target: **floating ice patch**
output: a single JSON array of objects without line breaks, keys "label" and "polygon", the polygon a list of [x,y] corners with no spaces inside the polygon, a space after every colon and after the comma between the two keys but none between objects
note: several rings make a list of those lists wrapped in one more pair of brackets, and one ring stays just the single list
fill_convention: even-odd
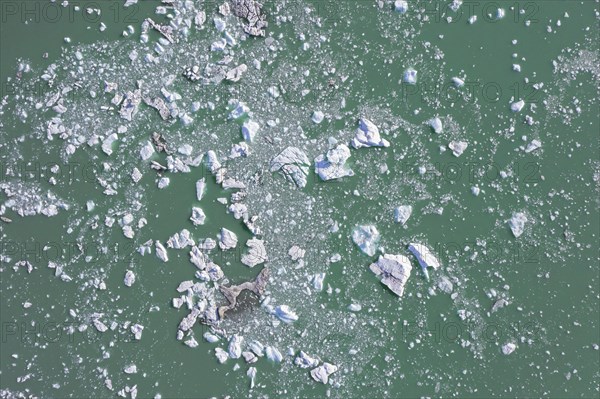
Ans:
[{"label": "floating ice patch", "polygon": [[350,150],[345,144],[341,144],[330,150],[324,155],[319,155],[315,160],[315,173],[317,173],[322,180],[326,181],[354,175],[353,171],[345,165],[350,155]]},{"label": "floating ice patch", "polygon": [[255,122],[250,120],[246,120],[242,125],[241,129],[244,140],[248,142],[253,142],[255,137],[258,132],[259,128],[259,124]]},{"label": "floating ice patch", "polygon": [[132,270],[128,270],[125,275],[124,279],[124,283],[127,287],[131,287],[135,282],[135,275]]},{"label": "floating ice patch", "polygon": [[193,207],[192,210],[192,214],[190,218],[190,219],[195,226],[199,225],[203,225],[205,222],[206,217],[204,212],[201,208],[197,207]]},{"label": "floating ice patch", "polygon": [[468,143],[463,141],[453,141],[448,144],[449,149],[452,150],[453,154],[455,157],[459,157],[465,151],[468,146]]},{"label": "floating ice patch", "polygon": [[416,84],[417,82],[417,76],[418,72],[414,69],[412,68],[408,68],[404,73],[403,79],[405,83],[412,84]]},{"label": "floating ice patch", "polygon": [[290,309],[288,305],[280,305],[275,308],[275,313],[274,313],[279,319],[288,324],[292,323],[298,320],[298,318],[297,314]]},{"label": "floating ice patch", "polygon": [[146,160],[150,158],[155,152],[154,148],[151,143],[148,140],[142,147],[140,150],[140,156],[142,160]]},{"label": "floating ice patch", "polygon": [[413,208],[409,205],[403,205],[396,207],[394,210],[394,217],[396,222],[402,224],[400,225],[405,225],[412,213]]},{"label": "floating ice patch", "polygon": [[294,364],[304,369],[317,367],[319,363],[319,360],[310,356],[301,350],[294,360]]},{"label": "floating ice patch", "polygon": [[542,144],[540,140],[534,139],[529,143],[525,149],[526,154],[527,153],[530,153],[540,148],[541,148]]},{"label": "floating ice patch", "polygon": [[505,344],[502,347],[502,353],[505,355],[509,355],[515,351],[516,347],[517,346],[513,343],[510,342]]},{"label": "floating ice patch", "polygon": [[324,114],[320,111],[314,111],[312,115],[311,119],[315,124],[319,124],[323,121],[324,117]]},{"label": "floating ice patch", "polygon": [[517,213],[513,213],[512,217],[509,221],[509,225],[514,236],[516,238],[520,237],[524,231],[525,225],[527,221],[527,217],[524,213],[520,212],[515,212]]},{"label": "floating ice patch", "polygon": [[302,188],[306,186],[307,182],[307,178],[309,171],[310,161],[304,152],[295,147],[288,147],[270,161],[270,172],[281,172],[287,180],[294,183],[298,187]]},{"label": "floating ice patch", "polygon": [[378,127],[369,120],[365,118],[361,118],[359,121],[359,126],[357,130],[354,138],[352,139],[351,144],[356,149],[364,147],[387,147],[390,145],[388,141],[381,138]]},{"label": "floating ice patch", "polygon": [[255,238],[251,238],[246,242],[246,246],[250,248],[247,254],[242,255],[241,262],[249,267],[253,267],[259,264],[263,263],[268,260],[267,253],[264,245],[264,241]]},{"label": "floating ice patch", "polygon": [[266,357],[271,361],[276,363],[280,363],[282,361],[283,357],[279,350],[276,348],[272,346],[267,346],[265,349]]},{"label": "floating ice patch", "polygon": [[168,261],[168,257],[167,252],[164,246],[157,240],[155,243],[156,254],[158,258],[164,262],[166,262]]},{"label": "floating ice patch", "polygon": [[353,242],[357,245],[362,252],[370,256],[374,255],[377,249],[377,245],[380,235],[378,231],[375,226],[371,225],[360,225],[355,228],[352,235]]},{"label": "floating ice patch", "polygon": [[514,112],[520,112],[523,108],[525,104],[526,103],[522,100],[520,100],[520,101],[512,103],[511,106],[511,110]]},{"label": "floating ice patch", "polygon": [[439,117],[435,117],[428,121],[430,126],[434,131],[434,132],[438,134],[442,133],[443,129],[443,127],[442,122]]},{"label": "floating ice patch", "polygon": [[236,234],[229,230],[225,228],[222,228],[220,233],[218,237],[219,237],[219,246],[221,250],[226,250],[231,249],[236,247],[238,240]]},{"label": "floating ice patch", "polygon": [[191,236],[190,232],[186,229],[182,229],[180,233],[176,233],[167,240],[167,247],[177,249],[182,249],[188,246],[194,246],[195,242]]},{"label": "floating ice patch", "polygon": [[381,282],[397,295],[401,297],[404,291],[404,287],[410,275],[412,268],[410,261],[406,256],[400,255],[385,254],[380,256],[377,262],[371,264],[369,268],[376,275],[382,277]]},{"label": "floating ice patch", "polygon": [[431,267],[437,270],[440,266],[440,262],[432,253],[429,248],[422,244],[416,243],[410,243],[408,248],[413,254],[417,259],[426,277],[429,278],[427,267]]},{"label": "floating ice patch", "polygon": [[243,341],[243,337],[238,335],[233,335],[229,343],[228,351],[229,357],[233,359],[237,359],[241,357],[242,352],[242,348],[241,348]]},{"label": "floating ice patch", "polygon": [[233,119],[237,119],[245,115],[250,111],[246,104],[242,102],[235,100],[231,100],[230,99],[229,104],[232,108],[231,112],[230,110],[229,118]]},{"label": "floating ice patch", "polygon": [[329,363],[325,362],[320,366],[310,371],[311,377],[316,381],[324,384],[328,384],[329,376],[338,370],[338,367]]},{"label": "floating ice patch", "polygon": [[465,83],[464,80],[458,77],[454,77],[453,76],[452,81],[455,86],[455,87],[459,88],[463,86],[464,86]]},{"label": "floating ice patch", "polygon": [[407,1],[403,0],[396,0],[394,3],[394,7],[395,11],[401,14],[405,14],[406,13],[408,9],[408,5]]}]

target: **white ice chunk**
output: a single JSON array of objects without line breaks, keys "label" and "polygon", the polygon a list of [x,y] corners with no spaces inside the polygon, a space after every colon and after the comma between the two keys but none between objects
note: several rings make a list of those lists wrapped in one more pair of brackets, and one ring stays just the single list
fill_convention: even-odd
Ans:
[{"label": "white ice chunk", "polygon": [[324,117],[324,116],[323,112],[319,111],[314,111],[312,115],[311,119],[315,124],[319,124],[323,121]]},{"label": "white ice chunk", "polygon": [[520,212],[515,212],[517,213],[513,213],[512,217],[509,221],[509,225],[515,238],[520,237],[524,231],[525,225],[527,221],[527,217],[524,213]]},{"label": "white ice chunk", "polygon": [[345,165],[350,155],[350,150],[345,144],[341,144],[330,150],[324,155],[319,155],[315,160],[315,173],[317,173],[322,180],[326,181],[354,175],[353,171]]},{"label": "white ice chunk", "polygon": [[451,141],[448,145],[449,149],[453,151],[453,155],[457,157],[459,157],[466,149],[468,147],[468,143],[464,141]]},{"label": "white ice chunk", "polygon": [[520,112],[523,108],[525,104],[526,103],[522,100],[520,100],[520,101],[512,103],[511,106],[511,110],[514,112]]},{"label": "white ice chunk", "polygon": [[320,382],[324,384],[328,383],[329,376],[338,370],[338,367],[329,363],[325,362],[320,366],[310,371],[311,376],[315,381]]},{"label": "white ice chunk", "polygon": [[205,222],[206,216],[204,212],[201,208],[197,207],[192,207],[192,215],[190,219],[194,225],[203,225]]},{"label": "white ice chunk", "polygon": [[309,159],[303,151],[295,147],[287,147],[279,154],[272,159],[270,165],[270,171],[275,172],[277,171],[283,174],[287,180],[293,182],[298,187],[302,188],[306,186],[310,163]]},{"label": "white ice chunk", "polygon": [[248,142],[253,142],[256,135],[257,134],[260,127],[258,123],[255,122],[250,120],[246,120],[242,125],[241,129],[244,140]]},{"label": "white ice chunk", "polygon": [[411,205],[403,205],[396,207],[394,210],[394,217],[396,222],[401,224],[404,225],[410,217],[412,213],[413,209]]},{"label": "white ice chunk", "polygon": [[135,282],[135,275],[132,270],[127,270],[127,271],[124,278],[124,283],[127,287],[131,287]]},{"label": "white ice chunk", "polygon": [[434,132],[438,134],[442,133],[443,129],[442,121],[441,121],[439,117],[434,117],[428,122],[431,127],[434,131]]},{"label": "white ice chunk", "polygon": [[403,0],[396,0],[394,3],[394,7],[395,11],[401,14],[402,14],[406,13],[408,9],[408,5],[407,1]]},{"label": "white ice chunk", "polygon": [[377,245],[380,235],[378,231],[375,226],[371,225],[360,225],[355,228],[352,235],[353,242],[360,248],[360,250],[364,253],[370,256],[374,255],[377,249]]},{"label": "white ice chunk", "polygon": [[378,276],[382,277],[381,282],[397,295],[401,297],[404,291],[404,287],[410,275],[412,268],[410,261],[406,256],[402,255],[385,254],[380,256],[377,262],[370,264],[370,270]]},{"label": "white ice chunk", "polygon": [[352,146],[357,149],[363,147],[387,147],[390,145],[388,141],[381,138],[378,127],[369,120],[365,118],[361,118],[359,121],[359,126],[354,137],[351,142]]},{"label": "white ice chunk", "polygon": [[412,84],[416,84],[417,82],[417,76],[418,72],[414,69],[412,68],[408,68],[404,73],[403,79],[405,83]]},{"label": "white ice chunk", "polygon": [[509,355],[515,351],[516,347],[516,346],[514,343],[510,342],[505,344],[502,347],[502,353],[505,355]]},{"label": "white ice chunk", "polygon": [[284,322],[289,324],[294,322],[298,320],[298,318],[297,314],[293,311],[292,311],[288,305],[280,305],[275,308],[275,314],[278,318]]},{"label": "white ice chunk", "polygon": [[247,254],[242,255],[241,262],[249,267],[253,267],[259,264],[263,263],[268,260],[266,250],[264,245],[264,241],[255,238],[251,238],[246,242],[246,246],[250,248]]},{"label": "white ice chunk", "polygon": [[233,335],[229,343],[228,351],[229,357],[233,359],[237,359],[241,357],[242,352],[242,348],[241,348],[243,341],[243,337],[238,335]]},{"label": "white ice chunk", "polygon": [[422,244],[418,243],[410,243],[408,248],[413,254],[417,259],[426,276],[428,277],[427,267],[431,267],[437,270],[440,266],[440,262],[433,254],[428,247]]},{"label": "white ice chunk", "polygon": [[164,246],[157,240],[155,243],[156,254],[158,258],[162,260],[163,262],[167,262],[168,261],[168,257],[167,252]]},{"label": "white ice chunk", "polygon": [[236,247],[238,240],[236,234],[229,230],[225,228],[222,228],[220,233],[218,237],[219,239],[219,246],[222,250],[226,250],[231,249]]}]

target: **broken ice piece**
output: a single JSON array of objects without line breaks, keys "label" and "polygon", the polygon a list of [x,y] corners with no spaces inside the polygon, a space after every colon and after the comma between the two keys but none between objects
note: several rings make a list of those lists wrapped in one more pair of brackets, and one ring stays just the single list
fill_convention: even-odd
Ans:
[{"label": "broken ice piece", "polygon": [[410,217],[412,213],[413,208],[409,205],[403,205],[396,207],[394,210],[394,217],[396,222],[402,224],[400,225],[404,225]]},{"label": "broken ice piece", "polygon": [[365,118],[361,118],[359,121],[359,126],[357,130],[354,138],[352,139],[351,144],[356,149],[364,147],[387,147],[390,145],[388,141],[381,138],[378,127],[369,120]]},{"label": "broken ice piece", "polygon": [[429,124],[436,134],[438,134],[442,133],[443,129],[442,123],[439,117],[434,117],[428,122]]},{"label": "broken ice piece", "polygon": [[324,384],[328,383],[329,376],[338,370],[338,367],[329,363],[325,362],[320,366],[310,371],[311,376],[315,381],[320,382]]},{"label": "broken ice piece", "polygon": [[216,356],[218,361],[222,364],[226,362],[229,357],[228,353],[221,348],[215,348],[215,356]]},{"label": "broken ice piece", "polygon": [[243,337],[238,335],[233,335],[229,343],[228,351],[229,357],[233,359],[237,359],[241,357],[242,351],[241,347],[243,342]]},{"label": "broken ice piece", "polygon": [[520,212],[515,212],[517,213],[513,213],[512,217],[509,221],[509,225],[514,236],[516,238],[520,237],[524,231],[525,224],[527,221],[527,217],[524,213]]},{"label": "broken ice piece", "polygon": [[505,355],[509,355],[514,352],[515,348],[516,350],[516,346],[514,343],[510,342],[505,344],[502,346],[502,353]]},{"label": "broken ice piece", "polygon": [[254,139],[259,129],[259,124],[255,122],[250,120],[246,120],[242,125],[241,129],[243,137],[245,141],[250,142],[254,141]]},{"label": "broken ice piece", "polygon": [[133,374],[137,373],[137,368],[135,364],[133,364],[125,367],[123,371],[127,374]]},{"label": "broken ice piece", "polygon": [[206,341],[210,343],[214,343],[218,341],[219,341],[219,337],[209,332],[205,332],[203,336]]},{"label": "broken ice piece", "polygon": [[514,112],[520,112],[523,108],[525,104],[526,103],[522,100],[520,100],[520,101],[512,103],[511,106],[511,110]]},{"label": "broken ice piece", "polygon": [[246,246],[250,248],[247,254],[242,255],[241,262],[249,267],[253,267],[259,264],[263,263],[268,260],[266,250],[264,245],[264,241],[255,238],[251,238],[246,242]]},{"label": "broken ice piece", "polygon": [[142,325],[135,323],[137,324],[132,325],[130,328],[131,333],[133,333],[136,340],[140,340],[142,336],[142,333],[144,328]]},{"label": "broken ice piece", "polygon": [[378,260],[370,265],[370,270],[378,276],[382,276],[381,282],[397,295],[401,297],[404,291],[404,287],[410,275],[412,268],[410,261],[406,256],[400,255],[385,254],[380,256]]},{"label": "broken ice piece", "polygon": [[190,232],[186,229],[182,229],[181,232],[176,233],[168,239],[167,244],[168,248],[182,249],[188,246],[194,246],[196,241],[191,237]]},{"label": "broken ice piece", "polygon": [[525,150],[526,153],[529,153],[541,148],[542,144],[540,140],[534,139],[528,144]]},{"label": "broken ice piece", "polygon": [[236,234],[231,231],[225,228],[222,228],[221,231],[218,236],[219,240],[219,246],[221,250],[226,250],[231,249],[236,247],[238,240]]},{"label": "broken ice piece", "polygon": [[280,153],[271,160],[270,167],[271,172],[281,172],[287,180],[293,182],[297,187],[302,188],[306,186],[310,162],[305,153],[301,150],[295,147],[287,147]]},{"label": "broken ice piece", "polygon": [[429,248],[422,244],[416,243],[410,243],[408,248],[413,254],[417,259],[427,279],[429,278],[427,267],[431,267],[437,270],[440,266],[439,260],[437,259],[429,249]]},{"label": "broken ice piece", "polygon": [[354,175],[353,171],[345,165],[350,155],[350,150],[345,144],[341,144],[330,150],[324,155],[319,155],[315,160],[315,173],[317,173],[322,180],[326,181]]},{"label": "broken ice piece", "polygon": [[323,121],[324,117],[324,116],[323,112],[319,111],[314,111],[311,117],[311,119],[315,124],[319,124]]},{"label": "broken ice piece", "polygon": [[168,261],[168,257],[167,252],[164,246],[157,240],[155,243],[156,254],[158,258],[162,260],[163,262],[167,262]]},{"label": "broken ice piece", "polygon": [[159,179],[157,183],[157,187],[160,189],[167,188],[170,183],[170,179],[167,177],[163,177]]},{"label": "broken ice piece", "polygon": [[199,179],[196,183],[196,187],[197,201],[201,201],[206,191],[206,187],[207,187],[205,178],[201,178],[203,179]]},{"label": "broken ice piece", "polygon": [[319,360],[310,356],[301,350],[298,355],[294,360],[294,364],[300,367],[301,368],[313,368],[319,365]]},{"label": "broken ice piece", "polygon": [[279,350],[276,348],[271,346],[267,346],[265,349],[266,357],[271,361],[276,363],[280,363],[282,361],[283,357]]},{"label": "broken ice piece", "polygon": [[404,73],[403,79],[405,83],[412,84],[416,84],[417,82],[417,72],[416,70],[412,68],[408,68]]},{"label": "broken ice piece", "polygon": [[320,292],[321,291],[323,290],[323,282],[326,275],[326,273],[318,273],[313,276],[313,286],[315,290]]},{"label": "broken ice piece", "polygon": [[194,225],[203,225],[205,222],[206,217],[204,212],[201,208],[197,207],[192,207],[192,214],[190,218],[190,219]]},{"label": "broken ice piece", "polygon": [[280,305],[275,308],[274,314],[279,318],[279,319],[288,324],[292,323],[298,320],[298,318],[297,314],[290,309],[288,305]]},{"label": "broken ice piece", "polygon": [[464,80],[458,77],[453,77],[452,80],[453,84],[457,87],[459,88],[463,86],[464,86],[465,83]]},{"label": "broken ice piece", "polygon": [[448,144],[449,149],[453,150],[453,155],[457,157],[459,157],[464,151],[467,147],[469,143],[462,141],[453,141]]},{"label": "broken ice piece", "polygon": [[246,64],[240,64],[240,65],[232,69],[227,72],[225,78],[230,81],[233,82],[237,82],[241,79],[242,75],[246,72],[248,68],[247,68]]},{"label": "broken ice piece", "polygon": [[154,148],[150,142],[148,140],[140,150],[140,156],[142,160],[146,160],[150,158],[155,152]]},{"label": "broken ice piece", "polygon": [[375,226],[371,225],[360,225],[355,228],[352,235],[353,242],[359,247],[362,252],[370,256],[374,255],[377,249],[377,245],[380,235],[378,231]]},{"label": "broken ice piece", "polygon": [[235,100],[231,100],[230,99],[229,104],[232,108],[230,112],[229,117],[231,119],[237,119],[245,115],[250,111],[246,104],[242,102]]},{"label": "broken ice piece", "polygon": [[127,270],[127,271],[124,278],[124,283],[127,287],[131,287],[135,282],[135,275],[131,270]]},{"label": "broken ice piece", "polygon": [[394,3],[394,7],[395,11],[401,14],[405,14],[406,13],[408,9],[408,5],[407,1],[403,0],[396,0]]},{"label": "broken ice piece", "polygon": [[255,385],[255,379],[257,371],[258,370],[254,367],[250,367],[247,372],[247,376],[250,377],[250,389],[253,389]]},{"label": "broken ice piece", "polygon": [[294,245],[289,249],[288,254],[290,258],[294,261],[298,260],[304,257],[305,253],[305,250],[296,245]]}]

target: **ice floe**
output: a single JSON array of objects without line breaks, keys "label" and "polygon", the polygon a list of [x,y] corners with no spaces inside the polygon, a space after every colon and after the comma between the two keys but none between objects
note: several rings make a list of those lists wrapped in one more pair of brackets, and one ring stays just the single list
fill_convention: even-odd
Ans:
[{"label": "ice floe", "polygon": [[412,268],[410,261],[405,255],[399,255],[385,254],[380,256],[377,262],[373,263],[369,266],[370,270],[378,276],[381,276],[381,282],[397,295],[401,297],[404,291],[404,287],[410,275]]}]

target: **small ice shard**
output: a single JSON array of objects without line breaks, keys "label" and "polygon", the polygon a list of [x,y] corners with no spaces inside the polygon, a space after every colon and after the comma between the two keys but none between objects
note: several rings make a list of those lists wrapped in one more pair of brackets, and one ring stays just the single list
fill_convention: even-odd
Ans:
[{"label": "small ice shard", "polygon": [[110,156],[113,152],[112,147],[114,142],[118,140],[118,136],[116,133],[112,133],[103,140],[102,145],[102,151],[106,153],[106,154]]},{"label": "small ice shard", "polygon": [[146,160],[150,158],[155,152],[154,147],[153,147],[151,142],[149,141],[148,140],[140,150],[140,156],[142,160]]},{"label": "small ice shard", "polygon": [[476,186],[472,186],[474,187],[471,187],[471,192],[474,196],[478,196],[480,193],[480,188]]},{"label": "small ice shard", "polygon": [[253,352],[249,351],[244,351],[243,353],[242,351],[242,356],[246,362],[247,363],[252,364],[257,362],[258,360],[258,358]]},{"label": "small ice shard", "polygon": [[[253,389],[255,385],[255,379],[257,371],[258,370],[254,367],[250,367],[247,372],[247,375],[250,379],[250,389]],[[225,4],[227,4],[226,2]]]},{"label": "small ice shard", "polygon": [[354,138],[352,139],[351,144],[356,149],[364,147],[387,147],[391,144],[386,140],[381,138],[378,127],[369,120],[365,118],[361,118],[359,121],[359,126],[357,130]]},{"label": "small ice shard", "polygon": [[105,332],[109,329],[108,328],[100,319],[96,318],[97,319],[93,319],[93,324],[97,331],[101,332]]},{"label": "small ice shard", "polygon": [[434,117],[428,122],[430,126],[434,131],[437,135],[438,134],[442,133],[443,129],[442,121],[441,121],[439,117]]},{"label": "small ice shard", "polygon": [[229,343],[228,351],[229,357],[233,359],[237,359],[241,357],[242,352],[242,348],[241,348],[243,341],[243,337],[238,335],[233,335]]},{"label": "small ice shard", "polygon": [[502,8],[498,8],[496,12],[496,19],[500,19],[504,18],[505,14],[505,10]]},{"label": "small ice shard", "polygon": [[395,11],[401,14],[405,14],[406,13],[408,9],[408,5],[407,1],[403,0],[396,0],[394,3],[394,7]]},{"label": "small ice shard", "polygon": [[237,119],[247,114],[250,110],[245,103],[235,100],[229,100],[229,105],[233,108],[230,112],[229,117],[231,119]]},{"label": "small ice shard", "polygon": [[429,249],[429,248],[422,244],[416,243],[410,243],[408,248],[411,253],[416,257],[427,279],[430,278],[426,267],[431,267],[437,270],[440,266],[439,260],[437,259]]},{"label": "small ice shard", "polygon": [[205,178],[201,178],[203,179],[199,179],[196,183],[196,189],[197,201],[201,201],[206,191],[206,187],[207,187]]},{"label": "small ice shard", "polygon": [[193,207],[192,210],[192,215],[190,219],[194,225],[203,225],[205,222],[206,217],[204,212],[201,208],[197,207]]},{"label": "small ice shard", "polygon": [[266,357],[271,361],[276,363],[280,363],[282,361],[283,357],[279,350],[276,348],[271,346],[267,346],[265,349]]},{"label": "small ice shard", "polygon": [[511,106],[511,110],[514,112],[520,112],[523,108],[525,104],[526,103],[522,100],[520,100],[520,101],[512,103]]},{"label": "small ice shard", "polygon": [[213,150],[209,150],[206,154],[207,158],[206,160],[206,164],[208,168],[211,172],[212,174],[216,174],[221,168],[221,164],[218,160],[218,158],[216,154]]},{"label": "small ice shard", "polygon": [[246,64],[240,64],[240,65],[232,69],[227,72],[225,78],[229,81],[233,82],[237,82],[241,79],[242,75],[246,72],[248,68],[247,68]]},{"label": "small ice shard", "polygon": [[124,283],[127,287],[131,287],[135,282],[135,275],[132,270],[127,270],[127,271],[124,278]]},{"label": "small ice shard", "polygon": [[248,142],[253,142],[256,135],[257,134],[260,127],[258,123],[255,122],[250,120],[246,120],[242,125],[241,129],[244,140]]},{"label": "small ice shard", "polygon": [[324,117],[324,116],[323,112],[319,111],[314,111],[311,117],[311,119],[315,124],[319,124],[323,121]]},{"label": "small ice shard", "polygon": [[458,77],[453,77],[452,80],[453,84],[458,88],[463,87],[465,83],[464,80]]},{"label": "small ice shard", "polygon": [[219,341],[219,337],[207,331],[208,332],[205,332],[203,336],[206,341],[210,343],[214,343],[218,341]]},{"label": "small ice shard", "polygon": [[313,286],[315,290],[320,292],[321,291],[323,290],[323,282],[326,275],[326,273],[318,273],[313,276]]},{"label": "small ice shard", "polygon": [[358,311],[362,310],[362,305],[353,303],[348,306],[348,309],[353,312],[360,312]]},{"label": "small ice shard", "polygon": [[168,239],[167,244],[168,248],[181,249],[186,248],[187,246],[191,247],[195,245],[195,242],[191,236],[189,231],[186,229],[182,229],[181,232],[175,234]]},{"label": "small ice shard", "polygon": [[289,249],[288,254],[290,258],[294,261],[296,261],[303,258],[305,254],[305,250],[296,245],[294,245]]},{"label": "small ice shard", "polygon": [[534,139],[528,144],[525,150],[526,153],[529,153],[541,148],[542,144],[540,140]]},{"label": "small ice shard", "polygon": [[275,308],[275,312],[274,313],[279,319],[288,324],[292,323],[298,320],[298,318],[297,314],[290,309],[288,305],[280,305]]},{"label": "small ice shard", "polygon": [[418,72],[414,69],[412,68],[408,68],[404,73],[403,79],[405,83],[412,84],[416,84],[417,82],[417,76]]},{"label": "small ice shard", "polygon": [[157,186],[159,189],[163,189],[169,186],[170,182],[170,179],[167,177],[163,177],[158,180]]},{"label": "small ice shard", "polygon": [[510,342],[505,344],[502,346],[502,353],[505,355],[509,355],[514,352],[515,348],[516,350],[516,346],[514,343]]},{"label": "small ice shard", "polygon": [[315,160],[315,172],[319,175],[322,180],[326,181],[354,175],[353,171],[345,165],[346,162],[350,156],[350,150],[345,144],[341,144],[330,150],[324,155],[319,155]]},{"label": "small ice shard", "polygon": [[405,225],[407,221],[410,217],[413,209],[411,205],[403,205],[396,207],[394,210],[394,217],[396,222],[402,224],[400,225]]},{"label": "small ice shard", "polygon": [[374,255],[377,249],[377,245],[380,235],[378,231],[375,226],[371,225],[360,225],[355,228],[352,235],[353,242],[359,247],[362,252],[370,256]]},{"label": "small ice shard", "polygon": [[218,237],[219,239],[219,243],[218,243],[221,250],[226,250],[231,249],[236,247],[238,240],[236,234],[229,230],[225,228],[222,228],[220,233]]},{"label": "small ice shard", "polygon": [[155,240],[155,248],[157,257],[163,261],[163,262],[167,262],[168,261],[168,257],[167,252],[164,246],[157,240],[156,242]]},{"label": "small ice shard", "polygon": [[140,340],[142,336],[142,331],[143,333],[144,327],[141,325],[136,323],[130,327],[130,331],[134,334],[134,339],[136,340]]},{"label": "small ice shard", "polygon": [[294,364],[304,369],[317,367],[319,363],[319,360],[310,356],[301,350],[298,355],[294,360]]},{"label": "small ice shard", "polygon": [[453,285],[451,281],[447,277],[443,276],[439,278],[437,285],[439,289],[447,294],[451,294],[453,290]]},{"label": "small ice shard", "polygon": [[512,69],[517,72],[521,72],[521,66],[518,64],[513,64]]},{"label": "small ice shard", "polygon": [[453,141],[448,144],[449,149],[453,151],[453,155],[458,158],[464,151],[468,147],[468,143],[463,141]]},{"label": "small ice shard", "polygon": [[216,356],[218,361],[222,364],[226,362],[229,357],[228,353],[221,348],[215,348],[215,356]]},{"label": "small ice shard", "polygon": [[513,213],[512,217],[509,221],[509,225],[514,236],[516,238],[520,237],[524,231],[525,224],[527,221],[527,217],[524,213],[520,212],[515,212],[517,213]]},{"label": "small ice shard", "polygon": [[249,349],[255,354],[260,357],[264,356],[264,346],[258,341],[253,341],[248,344]]},{"label": "small ice shard", "polygon": [[189,340],[184,341],[184,344],[189,347],[191,348],[195,348],[198,347],[199,343],[197,342],[193,336],[188,339]]},{"label": "small ice shard", "polygon": [[328,383],[329,376],[338,370],[338,367],[329,363],[325,362],[320,366],[310,371],[311,376],[315,381],[320,382],[324,384]]},{"label": "small ice shard", "polygon": [[127,374],[136,374],[137,372],[137,368],[135,364],[133,364],[125,367],[123,371]]},{"label": "small ice shard", "polygon": [[263,263],[268,260],[266,250],[264,245],[264,241],[255,238],[251,238],[246,242],[246,246],[250,248],[247,254],[242,255],[241,262],[249,267],[253,267],[259,264]]},{"label": "small ice shard", "polygon": [[309,172],[310,162],[305,153],[296,147],[287,147],[279,154],[272,159],[270,165],[270,172],[281,172],[287,180],[293,182],[297,187],[302,188],[306,186],[307,182],[307,177]]},{"label": "small ice shard", "polygon": [[404,287],[410,275],[412,268],[410,261],[406,256],[400,255],[384,254],[379,257],[378,261],[370,265],[370,270],[378,276],[382,276],[381,282],[397,295],[401,297],[404,291]]}]

